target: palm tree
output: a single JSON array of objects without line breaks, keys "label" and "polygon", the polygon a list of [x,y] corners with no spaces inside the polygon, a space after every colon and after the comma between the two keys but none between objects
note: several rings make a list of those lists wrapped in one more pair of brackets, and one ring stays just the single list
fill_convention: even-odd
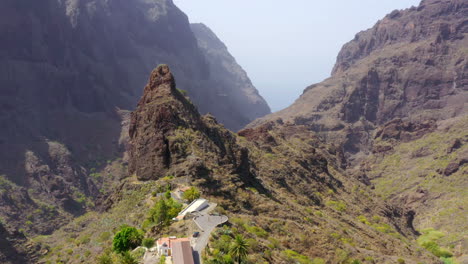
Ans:
[{"label": "palm tree", "polygon": [[249,246],[249,245],[242,235],[239,234],[235,236],[235,237],[230,250],[230,254],[236,259],[238,264],[247,257]]}]

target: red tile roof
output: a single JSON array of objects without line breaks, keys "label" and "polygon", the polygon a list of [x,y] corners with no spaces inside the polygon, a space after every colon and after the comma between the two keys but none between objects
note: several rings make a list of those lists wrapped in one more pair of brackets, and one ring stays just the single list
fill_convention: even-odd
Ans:
[{"label": "red tile roof", "polygon": [[158,245],[162,246],[165,242],[167,244],[169,248],[172,248],[174,242],[189,242],[190,244],[190,239],[188,238],[178,238],[164,237],[166,238],[161,238],[157,240]]}]

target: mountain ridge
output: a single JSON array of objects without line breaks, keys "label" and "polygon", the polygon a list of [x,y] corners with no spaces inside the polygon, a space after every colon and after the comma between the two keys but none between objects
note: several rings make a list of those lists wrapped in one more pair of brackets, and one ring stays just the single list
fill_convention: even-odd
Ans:
[{"label": "mountain ridge", "polygon": [[246,127],[252,127],[281,117],[284,121],[308,125],[314,130],[333,141],[342,143],[350,158],[360,150],[367,153],[370,140],[369,136],[376,127],[397,118],[409,118],[417,122],[429,119],[443,119],[466,114],[468,110],[467,77],[467,64],[466,53],[467,35],[466,20],[467,6],[465,1],[423,1],[420,6],[401,11],[395,11],[380,21],[372,28],[356,35],[355,39],[345,45],[339,55],[331,77],[320,83],[312,85],[304,90],[303,94],[290,107],[257,120]]}]

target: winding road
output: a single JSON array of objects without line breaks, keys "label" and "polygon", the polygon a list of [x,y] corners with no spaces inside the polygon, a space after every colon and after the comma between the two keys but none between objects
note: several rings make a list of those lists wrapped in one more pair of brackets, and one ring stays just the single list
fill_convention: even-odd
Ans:
[{"label": "winding road", "polygon": [[194,254],[194,259],[196,264],[201,264],[201,254],[207,245],[211,234],[217,226],[224,223],[228,221],[228,216],[217,216],[208,214],[209,210],[206,210],[206,213],[200,212],[200,215],[195,217],[193,220],[198,227],[202,230],[198,238],[194,239],[194,244],[193,248]]}]

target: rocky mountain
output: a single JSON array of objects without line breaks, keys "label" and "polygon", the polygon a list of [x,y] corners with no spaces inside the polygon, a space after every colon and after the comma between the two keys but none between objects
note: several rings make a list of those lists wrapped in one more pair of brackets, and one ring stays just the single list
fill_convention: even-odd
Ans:
[{"label": "rocky mountain", "polygon": [[110,252],[113,234],[123,225],[136,226],[147,237],[157,238],[165,235],[192,236],[195,227],[190,219],[155,228],[151,215],[166,190],[191,186],[201,191],[203,197],[217,204],[216,213],[228,215],[230,221],[214,232],[202,257],[206,263],[231,263],[228,254],[232,236],[242,234],[249,243],[248,263],[453,263],[452,254],[462,263],[468,254],[466,245],[467,131],[467,2],[462,0],[425,0],[417,7],[391,13],[369,30],[359,33],[340,53],[330,78],[321,83],[310,86],[291,107],[257,120],[236,134],[225,128],[237,129],[250,120],[269,112],[268,107],[220,40],[202,24],[190,25],[185,15],[169,0],[48,0],[40,2],[4,0],[0,5],[0,68],[0,110],[0,123],[5,129],[0,132],[0,261],[8,263],[87,263],[105,255],[116,262],[119,256]]},{"label": "rocky mountain", "polygon": [[357,34],[353,40],[345,45],[339,54],[331,77],[321,83],[309,86],[297,101],[288,108],[256,121],[251,126],[279,118],[297,124],[303,124],[320,133],[331,141],[342,143],[349,158],[355,158],[357,153],[369,153],[372,133],[377,127],[397,118],[406,118],[416,123],[431,119],[440,120],[467,114],[468,108],[468,61],[466,48],[468,45],[467,2],[462,0],[423,0],[419,6],[405,10],[392,12],[370,29]]},{"label": "rocky mountain", "polygon": [[346,172],[375,189],[376,193],[388,201],[415,212],[415,228],[423,234],[418,241],[422,244],[427,237],[432,237],[434,243],[454,249],[461,262],[465,261],[468,252],[466,231],[466,209],[468,181],[466,160],[468,156],[466,152],[468,100],[468,2],[457,0],[423,0],[418,7],[393,12],[381,20],[372,28],[357,34],[354,39],[345,45],[339,54],[331,76],[323,82],[309,86],[297,101],[288,108],[255,121],[247,127],[256,128],[280,118],[287,124],[304,126],[320,135],[325,141],[336,144],[344,151],[347,165]]},{"label": "rocky mountain", "polygon": [[[171,0],[47,0],[38,2],[31,0],[5,0],[0,2],[0,128],[0,178],[5,182],[0,199],[0,215],[6,220],[30,233],[49,233],[62,223],[94,206],[95,198],[107,192],[126,172],[125,162],[121,158],[126,145],[122,138],[128,131],[121,129],[129,110],[133,109],[150,72],[158,64],[167,62],[178,76],[178,87],[185,90],[202,113],[211,113],[231,129],[236,130],[252,120],[270,112],[269,108],[253,86],[245,74],[226,50],[212,58],[211,49],[219,50],[218,43],[203,42],[204,35],[195,36],[185,14],[177,8]],[[219,56],[230,58],[229,67],[217,66],[225,60],[218,61]],[[41,219],[53,219],[54,224],[43,225]],[[34,209],[44,213],[35,214]],[[10,191],[19,189],[19,194]]]},{"label": "rocky mountain", "polygon": [[[216,118],[228,128],[237,128],[235,131],[239,130],[245,125],[255,119],[266,115],[270,113],[269,107],[253,85],[246,73],[237,63],[234,57],[229,53],[227,48],[223,42],[204,24],[191,24],[191,28],[198,42],[198,44],[206,59],[209,66],[210,73],[210,79],[214,81],[215,85],[211,86],[216,89],[205,95],[208,96],[213,96],[212,100],[217,101],[219,97],[223,98],[224,110],[228,113],[234,111],[238,113],[234,114],[242,119],[237,120],[231,116],[227,119],[221,116],[215,115]],[[242,126],[237,125],[242,123]]]},{"label": "rocky mountain", "polygon": [[[428,263],[439,263],[436,258],[419,248],[414,241],[416,237],[412,225],[413,213],[380,201],[370,190],[356,178],[346,176],[342,168],[342,153],[331,145],[323,143],[316,135],[304,126],[272,122],[257,128],[244,130],[237,135],[224,128],[210,115],[200,115],[194,106],[176,87],[174,77],[167,65],[160,65],[153,72],[135,111],[131,115],[129,130],[129,171],[130,175],[106,202],[101,213],[89,213],[50,236],[37,241],[49,245],[51,254],[42,257],[41,261],[59,261],[79,264],[85,254],[90,258],[100,254],[110,247],[109,233],[123,224],[133,225],[143,229],[148,237],[174,234],[191,235],[191,219],[176,222],[166,229],[147,229],[144,219],[150,211],[155,199],[154,194],[163,186],[195,186],[203,193],[203,197],[219,205],[219,212],[229,216],[229,226],[224,227],[225,232],[235,232],[243,234],[252,244],[247,263],[356,263],[363,260],[372,263],[417,263],[421,261]],[[215,235],[204,258],[207,263],[215,263],[220,257]],[[67,240],[76,242],[63,244]]]}]

